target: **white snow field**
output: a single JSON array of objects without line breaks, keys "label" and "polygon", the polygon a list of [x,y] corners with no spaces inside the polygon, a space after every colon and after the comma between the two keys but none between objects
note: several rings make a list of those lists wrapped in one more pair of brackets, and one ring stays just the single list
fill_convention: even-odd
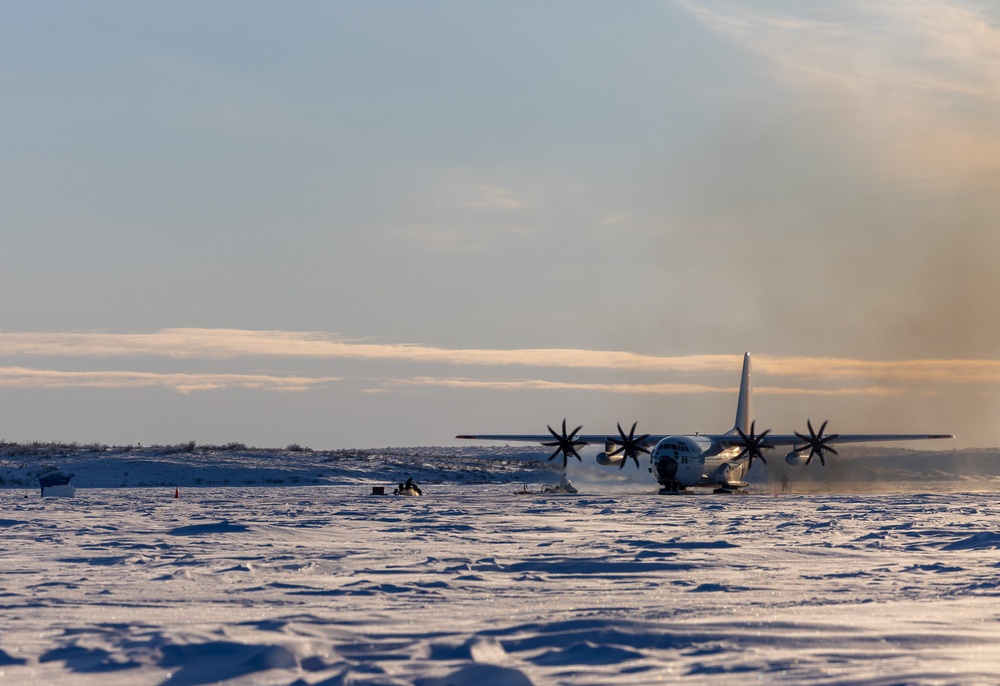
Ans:
[{"label": "white snow field", "polygon": [[[394,477],[367,476],[373,465],[358,457],[360,468],[331,470],[323,457],[280,453],[267,459],[323,463],[332,485],[179,487],[117,487],[123,469],[134,479],[143,466],[121,456],[57,458],[58,466],[75,471],[76,498],[43,498],[25,486],[0,489],[1,594],[0,684],[412,684],[420,686],[679,683],[1000,684],[1000,494],[990,491],[776,494],[766,485],[757,494],[660,496],[650,481],[584,470],[569,474],[581,491],[575,495],[514,495],[514,491],[559,477],[501,456],[486,456],[484,464],[502,464],[491,484],[446,478],[457,462],[476,475],[478,460],[441,454],[392,462]],[[210,468],[194,453],[171,474],[155,457],[148,460],[157,478],[212,480]],[[424,497],[372,496],[372,484],[389,486],[409,473],[424,487]],[[264,468],[247,456],[248,470],[218,472],[221,480],[245,479]],[[7,484],[33,468],[5,458]]]}]

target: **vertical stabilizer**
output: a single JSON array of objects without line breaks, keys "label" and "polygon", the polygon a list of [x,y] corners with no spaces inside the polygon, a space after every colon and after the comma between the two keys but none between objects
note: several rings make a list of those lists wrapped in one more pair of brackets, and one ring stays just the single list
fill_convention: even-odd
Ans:
[{"label": "vertical stabilizer", "polygon": [[751,357],[749,352],[745,352],[739,392],[737,409],[733,433],[738,429],[747,434],[750,430],[750,426],[753,420],[752,394],[751,375]]}]

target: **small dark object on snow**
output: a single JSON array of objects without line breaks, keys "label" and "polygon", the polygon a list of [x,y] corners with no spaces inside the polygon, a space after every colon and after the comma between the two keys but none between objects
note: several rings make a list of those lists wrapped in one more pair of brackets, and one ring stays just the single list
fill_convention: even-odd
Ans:
[{"label": "small dark object on snow", "polygon": [[422,491],[417,484],[413,480],[411,476],[405,483],[401,482],[398,487],[394,490],[394,494],[401,495],[417,496],[422,495]]},{"label": "small dark object on snow", "polygon": [[567,478],[564,472],[561,477],[559,485],[555,486],[543,486],[541,493],[556,493],[571,494],[579,492],[572,484],[572,482]]},{"label": "small dark object on snow", "polygon": [[73,495],[75,490],[70,485],[70,481],[71,477],[60,473],[56,473],[43,476],[38,478],[42,497],[46,495],[46,490],[50,488],[50,495]]}]

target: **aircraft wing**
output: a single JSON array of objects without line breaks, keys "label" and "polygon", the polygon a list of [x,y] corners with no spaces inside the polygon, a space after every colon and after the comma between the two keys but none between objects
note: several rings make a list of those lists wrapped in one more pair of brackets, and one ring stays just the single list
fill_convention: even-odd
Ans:
[{"label": "aircraft wing", "polygon": [[[825,442],[833,444],[842,443],[887,442],[944,439],[952,439],[955,435],[947,434],[839,434],[834,437],[824,438]],[[769,435],[765,438],[765,442],[774,445],[786,445],[803,444],[802,440],[796,435]]]},{"label": "aircraft wing", "polygon": [[[919,440],[948,439],[955,438],[950,434],[840,434],[834,437],[824,437],[824,441],[829,444],[875,442],[897,442]],[[458,435],[455,439],[494,441],[540,443],[552,442],[554,437],[550,434],[523,435],[503,434],[478,434],[476,435]],[[794,434],[782,435],[768,433],[762,442],[773,447],[802,445],[804,441]],[[725,447],[744,445],[744,440],[737,434],[697,434]],[[601,434],[599,435],[578,435],[573,438],[576,443],[595,444],[603,444],[615,434]],[[658,441],[672,434],[651,435],[642,442],[646,446],[655,445]]]},{"label": "aircraft wing", "polygon": [[[538,443],[548,443],[555,440],[552,434],[524,435],[507,435],[480,434],[476,435],[458,435],[455,439],[494,441]],[[572,438],[574,442],[580,444],[605,444],[609,438],[615,434],[602,434],[600,435],[577,435]],[[668,434],[662,435],[650,435],[642,442],[642,446],[653,446]]]}]

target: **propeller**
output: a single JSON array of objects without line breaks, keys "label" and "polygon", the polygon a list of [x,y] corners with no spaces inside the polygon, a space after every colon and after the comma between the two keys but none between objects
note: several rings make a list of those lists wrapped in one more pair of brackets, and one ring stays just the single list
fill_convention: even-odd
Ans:
[{"label": "propeller", "polygon": [[838,452],[832,447],[828,445],[828,442],[839,437],[837,434],[824,435],[824,431],[827,425],[828,421],[824,421],[820,427],[818,432],[814,432],[811,421],[807,419],[807,424],[810,436],[808,437],[798,432],[794,432],[796,436],[806,444],[802,449],[803,451],[806,447],[810,447],[810,453],[804,464],[808,465],[814,455],[819,458],[821,465],[825,466],[824,452],[829,452],[838,456]]},{"label": "propeller", "polygon": [[619,469],[623,468],[626,461],[630,458],[634,460],[637,467],[639,469],[638,453],[644,453],[649,454],[649,450],[642,445],[645,440],[649,438],[650,434],[645,434],[636,438],[635,433],[637,422],[634,422],[627,437],[619,422],[617,426],[621,438],[608,437],[608,441],[617,445],[622,446],[607,454],[611,457],[622,453],[623,457],[619,465]]},{"label": "propeller", "polygon": [[760,434],[756,436],[755,429],[755,420],[751,424],[749,435],[745,433],[737,426],[737,431],[744,443],[743,447],[737,458],[738,459],[745,455],[749,456],[748,467],[747,465],[748,472],[752,465],[753,461],[756,457],[766,464],[767,462],[763,455],[762,450],[774,447],[764,442],[765,437],[770,433],[770,429],[766,429]]},{"label": "propeller", "polygon": [[562,434],[557,433],[549,425],[547,428],[556,441],[542,443],[543,446],[551,447],[556,446],[556,450],[547,460],[553,460],[562,452],[565,471],[569,456],[573,456],[582,462],[582,459],[576,449],[579,446],[587,445],[586,441],[582,441],[574,440],[582,425],[573,430],[571,433],[567,433],[566,422],[565,418],[562,423]]}]

